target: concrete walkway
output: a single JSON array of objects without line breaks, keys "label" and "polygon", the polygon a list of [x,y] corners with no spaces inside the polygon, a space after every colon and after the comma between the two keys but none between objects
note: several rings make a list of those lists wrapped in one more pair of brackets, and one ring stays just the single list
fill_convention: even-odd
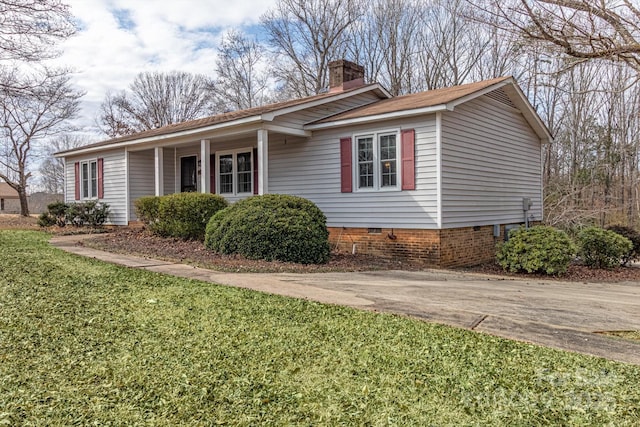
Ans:
[{"label": "concrete walkway", "polygon": [[363,309],[403,314],[434,322],[460,327],[503,337],[640,365],[640,343],[605,336],[593,332],[640,330],[640,283],[573,283],[549,281],[507,280],[503,278],[435,270],[417,272],[391,271],[355,273],[269,274],[223,273],[170,262],[105,252],[76,245],[84,236],[58,236],[51,239],[52,245],[76,254],[117,264],[166,274],[326,303],[345,305]]}]

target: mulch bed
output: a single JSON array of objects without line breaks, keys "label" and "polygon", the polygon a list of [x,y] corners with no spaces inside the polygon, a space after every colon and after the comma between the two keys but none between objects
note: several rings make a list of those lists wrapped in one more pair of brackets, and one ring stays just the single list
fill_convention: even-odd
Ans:
[{"label": "mulch bed", "polygon": [[124,253],[147,257],[191,264],[219,271],[238,272],[286,272],[303,273],[352,271],[387,270],[393,269],[406,270],[416,270],[420,267],[406,263],[378,258],[360,254],[332,253],[328,263],[321,265],[305,265],[275,261],[251,260],[235,255],[223,255],[217,254],[205,248],[202,242],[196,241],[184,241],[179,239],[158,237],[142,229],[119,228],[111,232],[85,241],[84,245],[97,249],[118,253]]}]

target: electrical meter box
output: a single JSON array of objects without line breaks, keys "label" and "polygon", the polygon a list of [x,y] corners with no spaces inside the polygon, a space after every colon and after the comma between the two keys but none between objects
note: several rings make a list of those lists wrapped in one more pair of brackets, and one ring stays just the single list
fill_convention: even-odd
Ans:
[{"label": "electrical meter box", "polygon": [[532,206],[532,202],[530,198],[523,198],[522,203],[523,201],[523,209],[524,211],[528,211],[530,210]]}]

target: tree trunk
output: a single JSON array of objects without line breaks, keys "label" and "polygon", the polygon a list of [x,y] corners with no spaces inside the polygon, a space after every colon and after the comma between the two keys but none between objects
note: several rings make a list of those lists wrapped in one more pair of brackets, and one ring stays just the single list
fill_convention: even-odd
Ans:
[{"label": "tree trunk", "polygon": [[26,191],[24,187],[23,187],[18,190],[18,192],[20,203],[21,215],[27,217],[28,217],[30,213],[29,212],[28,201]]}]

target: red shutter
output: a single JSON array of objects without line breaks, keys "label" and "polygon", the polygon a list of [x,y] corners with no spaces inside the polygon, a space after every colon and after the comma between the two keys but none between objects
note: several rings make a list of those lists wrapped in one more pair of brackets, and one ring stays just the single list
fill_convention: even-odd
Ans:
[{"label": "red shutter", "polygon": [[255,195],[259,194],[258,187],[259,180],[258,167],[258,152],[257,148],[254,148],[253,151],[253,194]]},{"label": "red shutter", "polygon": [[75,162],[75,200],[80,200],[80,164],[79,162]]},{"label": "red shutter", "polygon": [[415,129],[408,129],[406,130],[402,130],[401,135],[401,147],[402,169],[402,190],[415,190]]},{"label": "red shutter", "polygon": [[351,137],[340,138],[340,147],[341,169],[341,193],[348,193],[352,192],[352,184],[353,180],[352,171],[352,141]]},{"label": "red shutter", "polygon": [[209,159],[210,163],[210,192],[213,194],[217,193],[216,192],[215,165],[215,154],[211,154]]},{"label": "red shutter", "polygon": [[97,173],[98,199],[100,199],[104,198],[104,162],[103,158],[98,158],[97,161]]}]

